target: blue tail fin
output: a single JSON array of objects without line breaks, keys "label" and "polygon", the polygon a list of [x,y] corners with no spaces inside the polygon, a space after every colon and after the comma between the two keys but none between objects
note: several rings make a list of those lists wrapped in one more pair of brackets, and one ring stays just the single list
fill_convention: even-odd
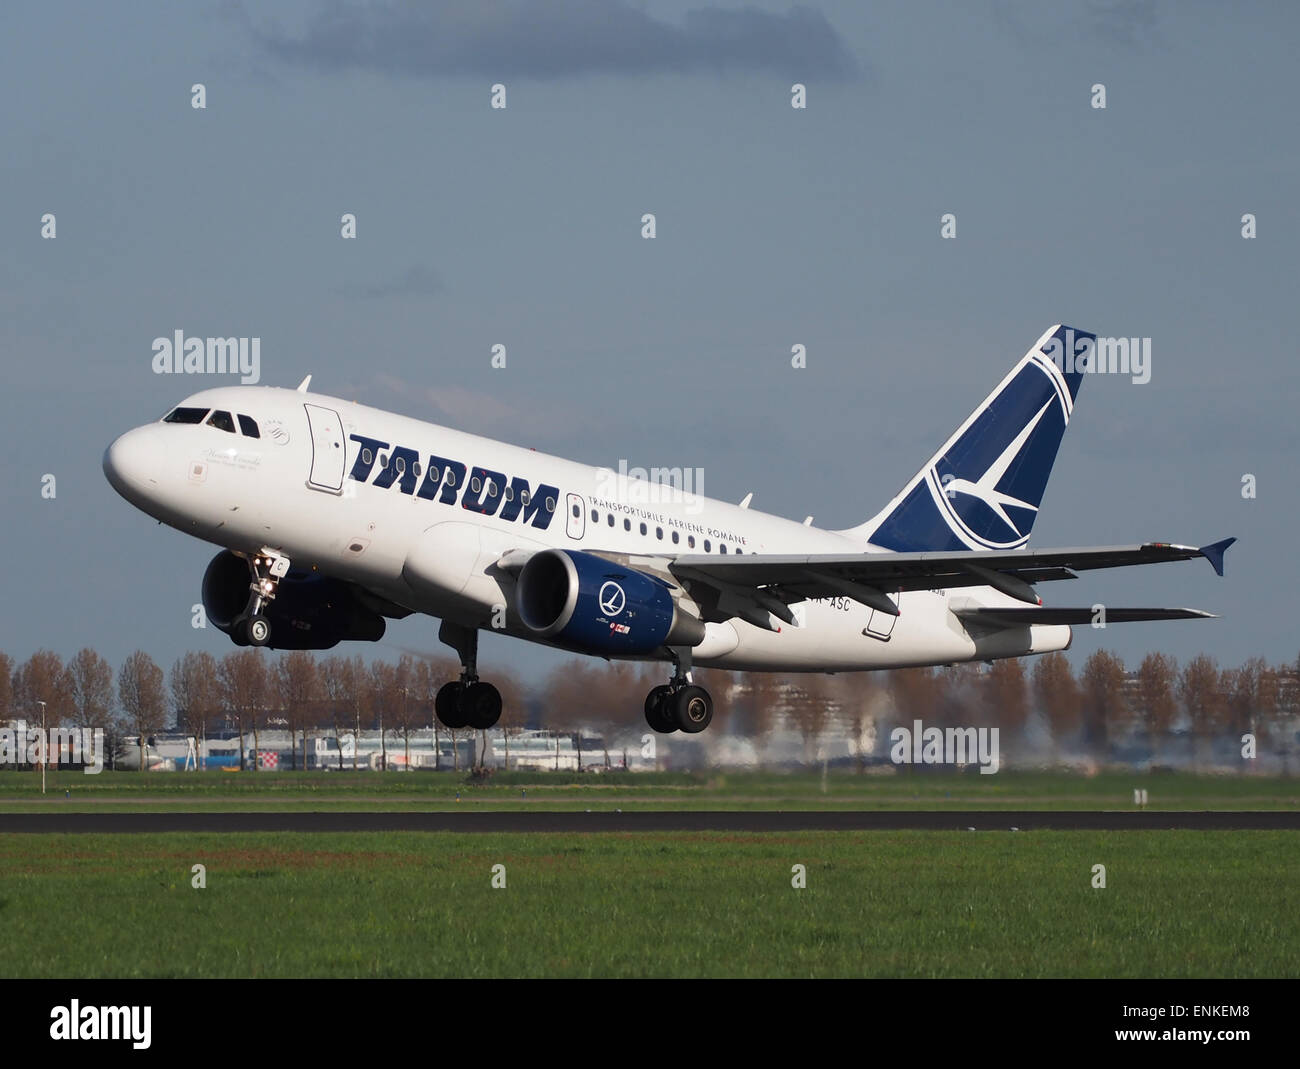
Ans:
[{"label": "blue tail fin", "polygon": [[1086,366],[1084,362],[1092,353],[1096,336],[1060,325],[1050,328],[934,456],[875,518],[846,532],[878,546],[902,552],[1019,548],[1027,544]]}]

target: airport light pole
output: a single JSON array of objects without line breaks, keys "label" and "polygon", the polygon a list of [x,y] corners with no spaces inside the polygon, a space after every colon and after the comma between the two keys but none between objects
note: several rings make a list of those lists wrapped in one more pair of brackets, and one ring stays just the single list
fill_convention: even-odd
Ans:
[{"label": "airport light pole", "polygon": [[46,702],[38,700],[37,704],[41,707],[41,728],[40,751],[41,785],[42,796],[46,793],[46,764],[47,758],[46,749],[48,736],[46,730]]}]

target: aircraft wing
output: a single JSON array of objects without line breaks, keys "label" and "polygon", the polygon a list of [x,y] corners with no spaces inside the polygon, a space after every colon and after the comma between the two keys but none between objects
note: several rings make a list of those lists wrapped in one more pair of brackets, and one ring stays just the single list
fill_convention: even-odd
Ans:
[{"label": "aircraft wing", "polygon": [[[958,618],[997,627],[1027,626],[1035,624],[1058,625],[1085,625],[1093,622],[1098,614],[1093,608],[1083,607],[1078,608],[1046,607],[977,607],[954,607],[953,612]],[[1104,614],[1105,623],[1116,623],[1192,619],[1216,618],[1214,614],[1200,610],[1184,608],[1113,608],[1106,606]]]},{"label": "aircraft wing", "polygon": [[[1124,546],[986,551],[787,555],[740,554],[732,556],[690,554],[674,558],[668,565],[671,574],[690,586],[694,597],[698,586],[714,589],[717,613],[753,620],[767,611],[788,622],[794,622],[787,604],[808,598],[846,596],[884,612],[899,615],[895,600],[889,596],[903,591],[943,589],[971,586],[990,586],[1031,605],[1042,605],[1031,584],[1074,578],[1079,571],[1205,558],[1222,576],[1224,552],[1236,539],[1230,538],[1200,548],[1159,542]],[[746,602],[760,611],[736,611]]]}]

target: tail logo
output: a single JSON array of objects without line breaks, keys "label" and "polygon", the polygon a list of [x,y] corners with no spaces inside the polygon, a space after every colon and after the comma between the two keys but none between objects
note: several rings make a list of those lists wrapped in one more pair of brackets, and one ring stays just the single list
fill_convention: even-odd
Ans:
[{"label": "tail logo", "polygon": [[[1022,541],[1027,537],[1006,511],[1007,506],[1033,513],[1037,512],[1037,505],[998,490],[997,487],[1052,403],[1050,399],[975,482],[949,473],[942,477],[943,496],[950,502],[956,502],[958,495],[966,495],[982,503],[1005,525],[1007,536],[992,544],[1007,544]],[[965,526],[957,509],[950,505],[946,510],[955,523]],[[974,538],[974,532],[966,530]]]},{"label": "tail logo", "polygon": [[1046,332],[880,515],[863,526],[872,544],[901,552],[918,551],[1001,550],[1022,548],[1030,537],[1063,434],[1070,419],[1083,371],[1058,364],[1053,354],[1088,346],[1094,336],[1061,325]]}]

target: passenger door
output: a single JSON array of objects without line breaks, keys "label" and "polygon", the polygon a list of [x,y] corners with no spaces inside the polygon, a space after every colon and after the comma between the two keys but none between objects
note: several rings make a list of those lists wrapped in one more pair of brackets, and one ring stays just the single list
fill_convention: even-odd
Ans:
[{"label": "passenger door", "polygon": [[312,458],[308,484],[311,488],[337,494],[342,493],[345,468],[345,439],[341,419],[338,413],[333,410],[310,404],[304,404],[309,424],[312,449]]}]

